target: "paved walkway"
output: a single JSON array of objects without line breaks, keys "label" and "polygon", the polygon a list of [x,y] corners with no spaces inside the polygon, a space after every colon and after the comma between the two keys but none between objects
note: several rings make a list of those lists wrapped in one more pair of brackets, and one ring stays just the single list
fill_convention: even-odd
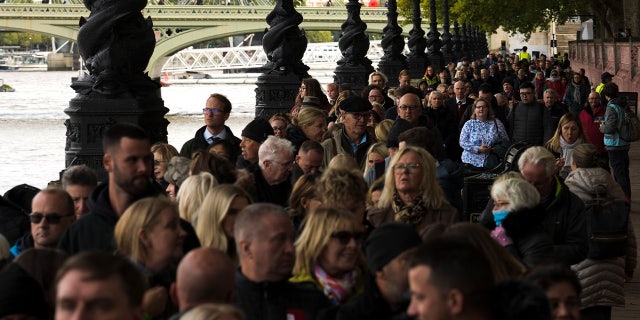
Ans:
[{"label": "paved walkway", "polygon": [[[640,240],[640,142],[637,142],[632,145],[630,153],[630,174],[632,199],[631,214],[631,219],[633,224],[637,239]],[[617,320],[623,320],[640,319],[640,272],[637,267],[632,281],[625,285],[626,306],[613,308],[612,319]]]}]

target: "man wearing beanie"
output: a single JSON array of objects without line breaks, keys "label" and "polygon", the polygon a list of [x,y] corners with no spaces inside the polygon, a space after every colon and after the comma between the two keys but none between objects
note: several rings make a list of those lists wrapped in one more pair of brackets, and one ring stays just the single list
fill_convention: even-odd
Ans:
[{"label": "man wearing beanie", "polygon": [[241,153],[237,160],[236,167],[239,169],[248,169],[258,163],[258,151],[261,145],[270,135],[274,135],[274,132],[271,126],[267,120],[260,118],[258,118],[251,121],[242,131],[241,136],[242,138],[240,144]]},{"label": "man wearing beanie", "polygon": [[341,306],[338,309],[336,319],[340,320],[355,319],[381,320],[396,319],[409,319],[405,313],[409,302],[406,296],[409,288],[408,281],[408,259],[414,248],[421,244],[421,240],[414,228],[407,224],[398,222],[392,222],[383,224],[371,233],[364,244],[366,259],[370,274],[366,281],[364,293],[354,301]]},{"label": "man wearing beanie", "polygon": [[366,158],[366,154],[369,146],[376,142],[375,134],[367,131],[367,123],[371,116],[372,105],[365,99],[358,96],[352,96],[342,101],[338,107],[341,111],[340,116],[342,128],[333,131],[332,136],[322,143],[325,152],[324,159],[325,166],[328,165],[332,158],[338,154],[345,154],[353,157],[361,168],[365,168]]},{"label": "man wearing beanie", "polygon": [[203,111],[205,125],[196,131],[194,138],[187,141],[182,147],[180,151],[181,156],[191,159],[193,154],[199,150],[206,150],[211,143],[220,139],[229,141],[232,146],[232,160],[240,153],[240,139],[233,135],[231,129],[224,124],[228,119],[232,109],[231,103],[226,96],[216,93],[209,95]]}]

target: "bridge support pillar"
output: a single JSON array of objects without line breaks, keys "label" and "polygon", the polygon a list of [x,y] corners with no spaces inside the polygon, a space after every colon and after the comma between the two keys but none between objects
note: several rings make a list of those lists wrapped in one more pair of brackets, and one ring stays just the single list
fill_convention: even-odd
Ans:
[{"label": "bridge support pillar", "polygon": [[255,118],[261,118],[268,119],[274,114],[282,112],[288,112],[293,106],[298,93],[301,81],[296,74],[279,75],[263,73],[258,78],[256,82],[257,88],[255,89],[256,97],[256,103]]},{"label": "bridge support pillar", "polygon": [[81,164],[85,164],[95,170],[101,181],[105,181],[107,177],[102,164],[103,153],[102,144],[102,136],[107,129],[115,124],[124,122],[136,124],[142,127],[150,138],[152,143],[159,142],[167,142],[167,127],[170,122],[163,117],[168,111],[160,97],[158,88],[158,95],[144,98],[96,99],[88,99],[79,95],[71,100],[68,107],[64,111],[69,117],[65,122],[66,130],[65,167]]}]

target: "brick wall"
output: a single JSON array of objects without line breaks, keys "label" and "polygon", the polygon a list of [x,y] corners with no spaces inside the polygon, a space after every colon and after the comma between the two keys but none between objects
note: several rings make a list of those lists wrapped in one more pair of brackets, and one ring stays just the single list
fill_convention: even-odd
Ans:
[{"label": "brick wall", "polygon": [[569,43],[569,50],[571,66],[574,71],[584,67],[587,75],[596,87],[600,82],[600,75],[606,71],[614,75],[613,81],[619,86],[620,91],[640,92],[640,67],[638,58],[638,54],[640,50],[640,42],[635,41],[615,42],[583,41],[574,41]]}]

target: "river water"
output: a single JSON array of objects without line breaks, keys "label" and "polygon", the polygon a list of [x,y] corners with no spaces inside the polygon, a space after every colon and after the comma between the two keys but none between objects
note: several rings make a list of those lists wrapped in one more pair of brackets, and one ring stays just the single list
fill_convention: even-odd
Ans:
[{"label": "river water", "polygon": [[[0,72],[0,79],[14,88],[15,92],[0,92],[0,165],[0,194],[19,184],[26,183],[42,189],[51,181],[59,179],[59,172],[64,169],[66,128],[63,121],[69,117],[64,112],[75,93],[70,87],[71,77],[76,76],[78,72]],[[255,84],[174,84],[162,89],[162,97],[169,111],[167,118],[170,122],[168,129],[168,142],[179,150],[183,143],[193,137],[195,130],[204,124],[201,111],[209,94],[216,92],[226,95],[232,103],[232,113],[227,123],[238,137],[242,129],[254,117],[255,95]]]}]

